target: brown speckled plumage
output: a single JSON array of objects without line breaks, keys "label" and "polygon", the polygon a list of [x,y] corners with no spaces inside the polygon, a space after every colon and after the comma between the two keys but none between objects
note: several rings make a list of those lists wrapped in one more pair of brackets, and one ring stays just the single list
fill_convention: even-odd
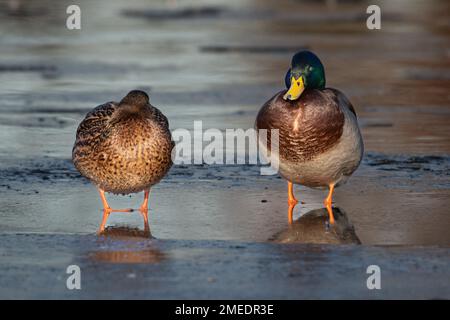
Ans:
[{"label": "brown speckled plumage", "polygon": [[80,173],[104,191],[120,194],[127,194],[145,190],[157,183],[166,175],[172,165],[171,152],[174,145],[172,141],[167,118],[156,108],[149,103],[147,95],[140,91],[132,91],[119,103],[109,102],[94,108],[79,125],[72,154],[73,163]]}]

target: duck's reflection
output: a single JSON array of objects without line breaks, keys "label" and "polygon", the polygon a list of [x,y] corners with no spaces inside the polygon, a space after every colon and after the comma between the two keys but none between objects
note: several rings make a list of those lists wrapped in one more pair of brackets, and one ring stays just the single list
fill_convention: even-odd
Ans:
[{"label": "duck's reflection", "polygon": [[335,221],[334,225],[330,226],[328,220],[328,213],[326,209],[318,209],[310,211],[291,223],[288,228],[274,235],[270,240],[282,243],[304,243],[327,244],[362,244],[356,234],[353,226],[349,221],[346,213],[339,208],[333,208],[333,212]]},{"label": "duck's reflection", "polygon": [[158,263],[164,260],[165,256],[162,252],[156,249],[152,248],[147,248],[149,249],[133,251],[135,250],[108,251],[99,251],[91,253],[90,256],[94,261],[99,262],[116,263],[120,264],[127,263],[134,264],[138,263],[145,264],[151,264]]},{"label": "duck's reflection", "polygon": [[117,263],[127,263],[134,264],[138,263],[147,264],[152,264],[161,262],[166,258],[165,254],[160,250],[157,247],[154,242],[149,241],[152,237],[149,231],[143,231],[136,228],[122,227],[107,227],[101,235],[102,237],[100,241],[105,241],[102,246],[101,250],[90,252],[89,257],[96,262]]},{"label": "duck's reflection", "polygon": [[153,238],[151,234],[150,229],[141,230],[137,228],[132,228],[125,226],[109,226],[104,229],[99,235],[100,236],[109,238],[122,239],[130,239],[142,238],[151,239]]}]

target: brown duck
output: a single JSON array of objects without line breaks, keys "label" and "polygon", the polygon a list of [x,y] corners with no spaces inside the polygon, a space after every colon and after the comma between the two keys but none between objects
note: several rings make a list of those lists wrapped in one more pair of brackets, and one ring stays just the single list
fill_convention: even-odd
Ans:
[{"label": "brown duck", "polygon": [[[257,115],[255,126],[257,130],[264,129],[268,130],[277,129],[279,134],[279,146],[274,159],[278,162],[280,175],[288,181],[288,219],[291,224],[293,209],[298,202],[293,193],[293,184],[299,184],[313,188],[329,188],[329,193],[324,203],[329,214],[329,220],[332,225],[334,221],[332,206],[332,196],[335,187],[345,182],[358,167],[362,159],[364,146],[355,111],[352,105],[343,93],[335,89],[325,87],[325,74],[323,65],[317,56],[309,51],[301,51],[293,56],[291,66],[286,75],[285,82],[288,89],[279,92],[264,104]],[[259,142],[261,147],[270,151],[270,145],[260,138]]]},{"label": "brown duck", "polygon": [[100,105],[89,112],[79,126],[76,134],[76,138],[72,153],[73,162],[78,171],[97,186],[102,200],[104,211],[99,233],[104,231],[107,219],[111,212],[131,212],[133,209],[112,209],[108,204],[105,197],[105,192],[110,192],[116,194],[126,194],[144,191],[144,200],[139,209],[144,219],[145,231],[149,232],[148,217],[148,199],[151,186],[159,182],[167,173],[172,165],[171,152],[174,145],[170,135],[168,119],[156,108],[150,104],[148,95],[144,91],[132,90],[119,103],[111,102]]}]

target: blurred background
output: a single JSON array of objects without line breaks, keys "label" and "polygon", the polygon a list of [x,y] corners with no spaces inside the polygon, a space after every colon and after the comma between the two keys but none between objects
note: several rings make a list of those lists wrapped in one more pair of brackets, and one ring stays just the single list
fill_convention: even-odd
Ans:
[{"label": "blurred background", "polygon": [[[203,128],[251,128],[260,106],[284,86],[284,76],[294,53],[302,48],[314,51],[325,65],[328,86],[342,90],[355,105],[365,141],[366,153],[361,167],[346,185],[336,191],[335,202],[347,214],[363,244],[391,244],[450,245],[450,76],[450,2],[445,0],[349,1],[252,0],[234,1],[113,1],[109,0],[49,1],[1,0],[0,9],[0,232],[94,233],[101,218],[100,201],[94,187],[79,176],[70,160],[77,124],[91,108],[107,101],[120,100],[129,90],[137,88],[148,92],[152,103],[169,117],[171,129],[192,128],[194,120],[203,120]],[[200,166],[175,166],[168,177],[155,187],[150,198],[152,233],[158,238],[264,241],[287,226],[286,183],[277,176],[259,176],[259,168],[250,166],[214,167]],[[296,207],[296,217],[322,206],[324,192],[298,187],[295,192],[302,203]],[[368,30],[366,9],[372,3],[381,7],[381,30]],[[81,30],[68,30],[66,7],[76,3],[81,9]],[[142,195],[111,198],[112,205],[125,208],[141,202]],[[109,223],[141,225],[140,215],[113,215]]]}]

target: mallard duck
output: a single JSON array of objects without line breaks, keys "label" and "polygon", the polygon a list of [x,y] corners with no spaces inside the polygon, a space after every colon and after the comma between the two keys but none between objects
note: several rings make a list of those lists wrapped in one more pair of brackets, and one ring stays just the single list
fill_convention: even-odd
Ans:
[{"label": "mallard duck", "polygon": [[[275,156],[278,164],[280,175],[288,181],[288,219],[291,224],[293,209],[298,202],[294,195],[293,184],[299,184],[313,188],[329,188],[329,194],[323,202],[328,211],[330,224],[334,224],[334,218],[332,208],[332,199],[334,188],[345,182],[358,167],[363,155],[363,142],[354,108],[344,94],[335,89],[325,87],[325,73],[323,65],[317,56],[309,51],[300,51],[293,56],[290,68],[285,77],[285,82],[287,89],[277,93],[264,104],[258,113],[255,124],[256,130],[264,129],[269,130],[278,128],[279,140],[278,151]],[[270,151],[270,145],[259,138],[260,147]]]},{"label": "mallard duck", "polygon": [[97,186],[103,205],[103,218],[98,232],[103,233],[107,219],[111,212],[131,212],[133,209],[112,209],[108,204],[104,193],[127,194],[144,191],[144,200],[139,209],[144,219],[145,231],[149,231],[148,218],[148,199],[151,186],[159,182],[167,173],[172,165],[171,152],[174,145],[172,140],[168,121],[161,111],[149,104],[149,97],[144,91],[132,90],[119,103],[109,102],[98,106],[88,113],[77,129],[76,138],[72,153],[73,162],[78,171]]}]

